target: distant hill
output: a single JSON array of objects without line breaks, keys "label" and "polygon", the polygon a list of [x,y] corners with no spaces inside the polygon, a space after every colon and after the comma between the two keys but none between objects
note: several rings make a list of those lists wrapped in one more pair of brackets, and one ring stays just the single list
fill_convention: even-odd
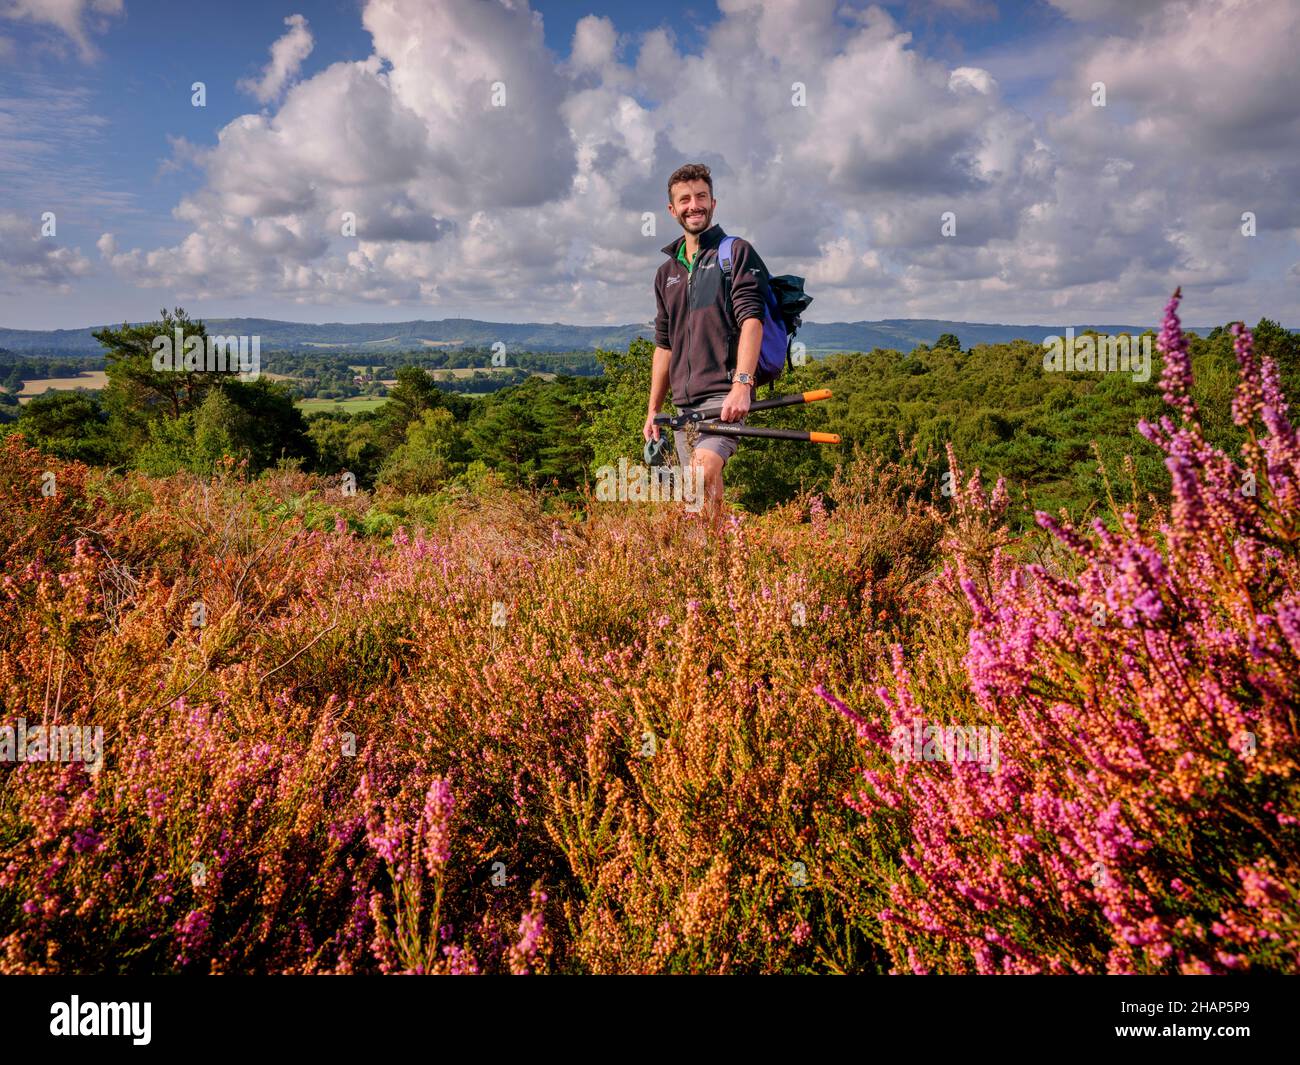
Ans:
[{"label": "distant hill", "polygon": [[[580,326],[557,323],[496,323],[467,319],[421,320],[392,323],[299,323],[255,318],[211,319],[205,319],[209,334],[261,336],[262,351],[388,351],[465,346],[489,346],[499,340],[515,351],[568,351],[602,349],[624,350],[638,336],[653,338],[653,324]],[[1020,338],[1039,343],[1045,336],[1063,334],[1065,325],[1007,325],[921,319],[890,319],[877,321],[805,323],[798,336],[812,352],[869,351],[878,347],[909,351],[919,343],[932,344],[945,332],[957,335],[964,347],[1005,342]],[[36,330],[0,329],[0,347],[15,354],[36,355],[95,356],[103,351],[91,334],[104,326],[92,326],[80,329]],[[1076,333],[1091,327],[1102,333],[1142,333],[1152,325],[1074,325]],[[1184,327],[1192,332],[1208,333],[1207,327]]]}]

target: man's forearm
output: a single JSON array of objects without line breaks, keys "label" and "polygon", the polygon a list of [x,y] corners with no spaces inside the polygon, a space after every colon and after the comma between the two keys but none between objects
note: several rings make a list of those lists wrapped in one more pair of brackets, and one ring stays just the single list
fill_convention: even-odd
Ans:
[{"label": "man's forearm", "polygon": [[651,381],[648,409],[649,413],[654,414],[659,412],[667,395],[669,384],[669,369],[671,357],[671,350],[663,348],[656,347],[653,355]]},{"label": "man's forearm", "polygon": [[736,372],[754,375],[757,369],[761,346],[763,329],[762,318],[753,317],[745,320],[741,325],[740,339],[738,343]]}]

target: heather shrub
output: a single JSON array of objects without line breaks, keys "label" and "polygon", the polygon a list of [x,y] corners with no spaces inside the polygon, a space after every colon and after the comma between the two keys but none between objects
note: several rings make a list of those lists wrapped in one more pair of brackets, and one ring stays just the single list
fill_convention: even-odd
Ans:
[{"label": "heather shrub", "polygon": [[[722,541],[705,546],[693,515],[588,502],[586,517],[502,487],[408,510],[288,468],[253,477],[229,462],[208,478],[119,476],[56,463],[57,495],[42,497],[40,474],[51,462],[12,437],[0,452],[9,563],[0,600],[0,683],[6,723],[75,723],[104,729],[103,767],[35,762],[0,767],[0,961],[6,972],[541,972],[780,971],[873,968],[883,956],[851,926],[826,834],[855,816],[835,799],[851,782],[856,748],[812,694],[812,684],[874,675],[887,628],[935,562],[942,520],[915,497],[919,474],[870,462],[846,470],[827,497],[808,496],[767,519],[737,519]],[[417,519],[417,527],[365,536],[376,513]]]},{"label": "heather shrub", "polygon": [[220,461],[208,476],[114,474],[43,456],[16,434],[0,439],[0,722],[101,727],[103,764],[32,761],[0,765],[0,971],[295,973],[1211,972],[1297,969],[1296,729],[1300,612],[1296,517],[1300,462],[1274,366],[1238,331],[1240,459],[1205,444],[1173,305],[1161,340],[1171,417],[1145,427],[1173,474],[1173,505],[1139,512],[1136,497],[1087,529],[1041,514],[1042,532],[1012,535],[1008,489],[962,473],[950,448],[951,502],[936,495],[930,456],[889,463],[859,451],[827,483],[757,517],[737,514],[715,541],[682,509],[556,499],[508,488],[483,469],[427,495],[345,490],[339,479]]},{"label": "heather shrub", "polygon": [[[1295,971],[1300,964],[1300,796],[1296,783],[1300,689],[1299,449],[1273,362],[1256,360],[1249,331],[1234,329],[1240,373],[1231,413],[1246,436],[1238,460],[1205,443],[1174,295],[1160,337],[1163,395],[1175,414],[1139,428],[1164,452],[1174,486],[1171,508],[1143,525],[1131,508],[1081,530],[1041,512],[1037,520],[1073,558],[1063,567],[1023,561],[996,541],[1000,505],[983,497],[977,472],[956,495],[952,563],[926,593],[930,610],[951,609],[959,587],[968,603],[969,635],[964,657],[951,640],[927,639],[893,649],[892,680],[877,691],[887,714],[866,708],[868,699],[823,694],[853,721],[867,758],[861,787],[850,798],[878,840],[893,841],[896,855],[862,868],[860,924],[878,927],[897,970],[921,972],[1166,972]],[[992,769],[939,744],[918,758],[911,737],[948,723],[1000,730],[1000,765]]]}]

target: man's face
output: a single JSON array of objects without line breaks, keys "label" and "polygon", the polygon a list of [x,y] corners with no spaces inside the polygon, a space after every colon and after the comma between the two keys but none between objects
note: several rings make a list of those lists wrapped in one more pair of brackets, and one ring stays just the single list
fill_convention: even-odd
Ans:
[{"label": "man's face", "polygon": [[716,202],[711,195],[708,183],[701,179],[689,182],[679,182],[672,187],[672,195],[669,205],[670,212],[686,232],[698,235],[711,227]]}]

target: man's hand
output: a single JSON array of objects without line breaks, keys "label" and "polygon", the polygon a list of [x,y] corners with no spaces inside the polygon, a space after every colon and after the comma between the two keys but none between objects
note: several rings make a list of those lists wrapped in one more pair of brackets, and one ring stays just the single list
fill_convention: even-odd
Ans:
[{"label": "man's hand", "polygon": [[749,412],[751,401],[751,386],[744,384],[738,383],[733,385],[723,404],[721,414],[721,421],[726,422],[738,421]]},{"label": "man's hand", "polygon": [[656,412],[652,410],[648,412],[643,429],[643,436],[648,441],[652,439],[658,439],[660,435],[660,427],[653,421],[656,416]]}]

